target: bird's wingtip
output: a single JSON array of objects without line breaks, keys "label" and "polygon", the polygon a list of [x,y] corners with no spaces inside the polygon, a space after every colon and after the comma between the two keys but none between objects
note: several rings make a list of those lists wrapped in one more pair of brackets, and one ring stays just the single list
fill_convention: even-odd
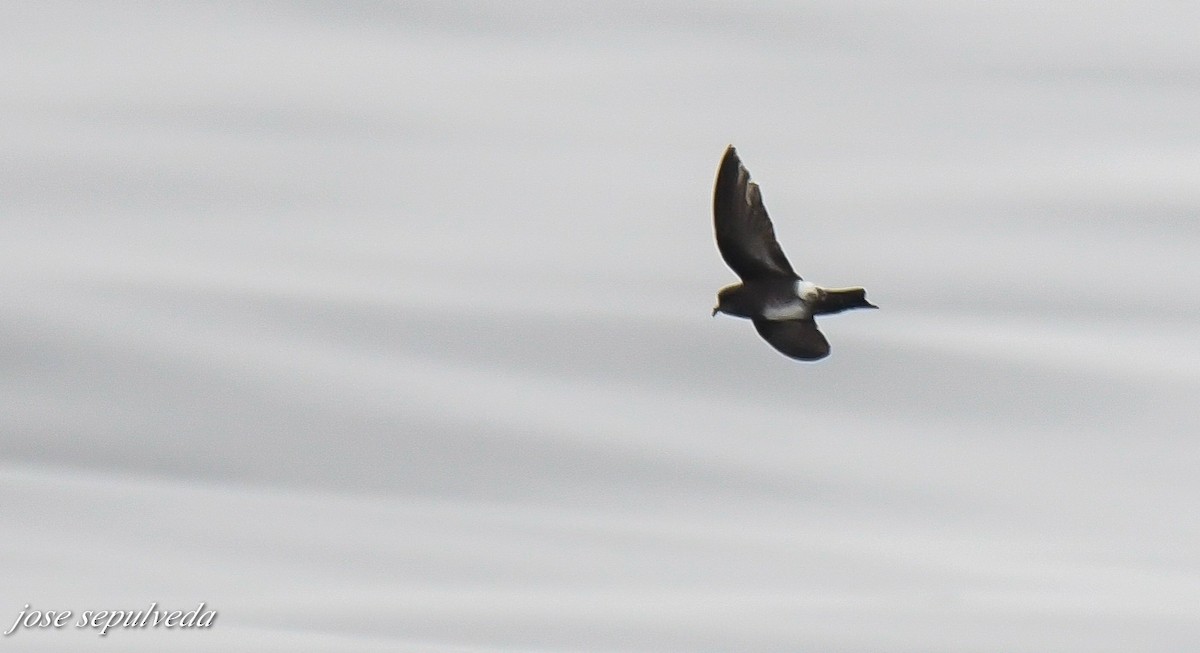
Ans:
[{"label": "bird's wingtip", "polygon": [[721,159],[722,165],[727,166],[736,163],[740,168],[741,164],[741,161],[736,149],[731,143],[727,147]]}]

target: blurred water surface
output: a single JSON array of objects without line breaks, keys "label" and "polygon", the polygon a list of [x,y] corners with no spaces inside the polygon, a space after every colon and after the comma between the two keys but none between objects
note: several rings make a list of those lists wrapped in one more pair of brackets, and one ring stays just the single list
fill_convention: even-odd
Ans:
[{"label": "blurred water surface", "polygon": [[[0,644],[22,650],[211,651],[1186,651],[1200,640],[1200,420],[1194,401],[1200,389],[1200,52],[1194,36],[1200,13],[1189,4],[890,2],[348,2],[143,4],[3,3],[0,30],[0,474],[0,622],[6,631],[21,609],[128,610],[208,604],[220,613],[211,631],[20,631]],[[813,366],[774,354],[743,321],[708,317],[716,289],[733,280],[712,245],[709,201],[717,159],[732,141],[761,185],[783,246],[802,275],[823,285],[865,285],[880,309],[824,319],[834,355]]]}]

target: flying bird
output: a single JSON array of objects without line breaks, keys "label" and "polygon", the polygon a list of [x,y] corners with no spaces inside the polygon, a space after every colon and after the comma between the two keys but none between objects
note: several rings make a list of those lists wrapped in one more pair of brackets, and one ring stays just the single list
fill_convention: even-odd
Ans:
[{"label": "flying bird", "polygon": [[714,192],[714,225],[717,245],[724,261],[743,281],[721,288],[712,314],[723,313],[751,320],[760,336],[779,352],[794,359],[814,362],[829,355],[830,345],[815,323],[814,317],[857,308],[878,308],[867,301],[863,287],[825,288],[804,280],[793,270],[776,239],[772,223],[763,204],[759,186],[752,180],[731,144],[725,152],[717,175]]}]

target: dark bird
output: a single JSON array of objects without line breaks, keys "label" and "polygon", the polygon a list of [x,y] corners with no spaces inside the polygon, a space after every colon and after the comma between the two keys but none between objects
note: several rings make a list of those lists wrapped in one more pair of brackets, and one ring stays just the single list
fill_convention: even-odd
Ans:
[{"label": "dark bird", "polygon": [[759,335],[778,351],[794,359],[812,361],[826,357],[831,350],[828,342],[815,323],[814,316],[836,313],[855,308],[878,308],[866,300],[864,287],[825,288],[804,280],[794,272],[775,237],[773,226],[764,206],[758,185],[751,180],[732,145],[727,148],[719,168],[714,191],[714,222],[716,241],[723,259],[743,282],[721,288],[713,315],[719,312],[752,320]]}]

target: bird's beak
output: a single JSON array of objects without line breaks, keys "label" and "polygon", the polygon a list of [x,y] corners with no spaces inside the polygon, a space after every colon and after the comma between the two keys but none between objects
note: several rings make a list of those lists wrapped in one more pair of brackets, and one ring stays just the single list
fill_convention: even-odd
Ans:
[{"label": "bird's beak", "polygon": [[865,306],[867,308],[876,309],[880,308],[879,307],[875,305],[868,302],[867,302]]},{"label": "bird's beak", "polygon": [[711,314],[714,318],[716,314],[717,314],[719,310],[719,306],[715,306],[712,310]]}]

